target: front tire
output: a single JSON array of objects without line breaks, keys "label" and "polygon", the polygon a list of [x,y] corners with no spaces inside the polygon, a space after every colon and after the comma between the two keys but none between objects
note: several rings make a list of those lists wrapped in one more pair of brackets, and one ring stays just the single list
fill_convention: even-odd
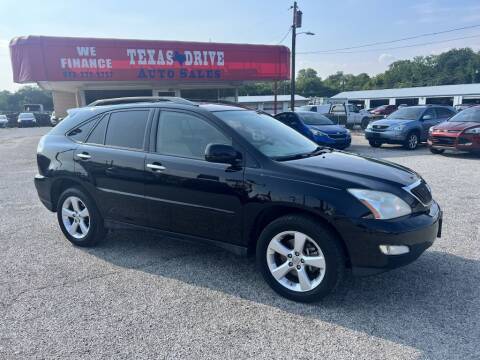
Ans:
[{"label": "front tire", "polygon": [[339,241],[332,232],[317,221],[305,216],[295,215],[287,215],[272,222],[263,230],[257,243],[257,264],[264,278],[274,291],[291,300],[302,302],[314,302],[320,300],[336,289],[344,278],[345,270],[345,256]]},{"label": "front tire", "polygon": [[103,222],[103,219],[94,201],[82,190],[78,188],[69,188],[60,195],[57,206],[57,217],[61,230],[69,241],[75,245],[83,247],[93,246],[105,237],[106,233]]},{"label": "front tire", "polygon": [[380,148],[382,145],[382,143],[380,141],[376,140],[369,140],[369,145],[372,147],[376,148]]},{"label": "front tire", "polygon": [[419,141],[419,136],[416,132],[412,132],[408,134],[406,139],[404,143],[404,148],[408,150],[414,150],[418,147]]},{"label": "front tire", "polygon": [[446,151],[443,149],[430,148],[431,153],[436,154],[442,154]]}]

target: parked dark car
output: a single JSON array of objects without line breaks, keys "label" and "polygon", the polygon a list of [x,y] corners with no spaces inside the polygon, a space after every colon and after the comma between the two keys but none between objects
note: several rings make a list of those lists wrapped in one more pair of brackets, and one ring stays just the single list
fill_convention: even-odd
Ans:
[{"label": "parked dark car", "polygon": [[380,106],[375,108],[371,110],[370,111],[371,114],[375,116],[382,116],[389,115],[398,109],[396,105],[382,105]]},{"label": "parked dark car", "polygon": [[401,108],[389,115],[387,118],[371,122],[365,130],[365,136],[371,147],[380,147],[383,143],[394,144],[402,144],[407,150],[415,150],[420,142],[427,142],[429,128],[451,118],[456,113],[453,107],[432,105],[420,105]]},{"label": "parked dark car", "polygon": [[447,150],[471,152],[480,153],[480,106],[474,106],[466,109],[457,114],[445,122],[430,128],[429,135],[428,144],[432,153],[440,154]]},{"label": "parked dark car", "polygon": [[292,128],[316,143],[320,145],[328,146],[340,149],[344,149],[350,146],[351,142],[351,135],[349,131],[342,126],[334,123],[332,120],[321,114],[309,111],[299,111],[297,112],[286,112],[275,115],[275,118]]},{"label": "parked dark car", "polygon": [[329,293],[341,283],[347,268],[359,275],[376,273],[410,263],[423,253],[441,233],[442,213],[424,180],[417,173],[399,165],[321,147],[272,117],[238,107],[210,104],[195,106],[172,103],[139,103],[76,109],[39,141],[37,152],[38,174],[34,179],[40,200],[50,210],[56,212],[60,228],[68,240],[77,246],[91,246],[103,239],[108,228],[146,229],[159,232],[173,238],[213,244],[240,254],[256,254],[258,266],[269,285],[281,295],[297,301],[315,301]]}]

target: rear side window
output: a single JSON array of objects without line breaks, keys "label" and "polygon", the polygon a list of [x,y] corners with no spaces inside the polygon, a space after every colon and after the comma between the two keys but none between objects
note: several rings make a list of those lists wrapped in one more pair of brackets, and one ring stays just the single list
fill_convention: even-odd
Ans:
[{"label": "rear side window", "polygon": [[439,118],[443,119],[447,119],[453,116],[454,114],[454,112],[446,108],[436,108],[437,116]]},{"label": "rear side window", "polygon": [[87,141],[87,143],[92,144],[98,144],[103,145],[105,140],[105,134],[108,122],[109,115],[108,117],[108,115],[103,117],[103,118],[92,131]]},{"label": "rear side window", "polygon": [[135,149],[143,149],[144,137],[149,114],[149,110],[136,110],[134,111],[127,111],[115,112],[110,115],[105,138],[105,145],[110,146],[121,147]]},{"label": "rear side window", "polygon": [[95,124],[97,119],[98,118],[96,118],[84,123],[73,129],[67,134],[68,137],[75,141],[80,142],[84,142],[86,138]]}]

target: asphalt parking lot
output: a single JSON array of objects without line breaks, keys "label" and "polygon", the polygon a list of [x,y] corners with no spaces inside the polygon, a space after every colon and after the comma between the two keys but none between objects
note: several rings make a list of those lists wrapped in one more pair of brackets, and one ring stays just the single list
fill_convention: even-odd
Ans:
[{"label": "asphalt parking lot", "polygon": [[43,207],[36,196],[32,178],[36,171],[35,148],[40,137],[49,128],[0,129],[0,359],[52,358],[136,358],[227,359],[248,358],[339,359],[480,359],[480,157],[466,154],[433,155],[424,147],[411,153],[396,146],[373,149],[359,136],[355,136],[350,151],[390,160],[413,168],[428,181],[445,214],[443,236],[415,262],[406,267],[374,277],[350,279],[339,292],[318,304],[308,305],[291,302],[274,294],[256,271],[253,259],[239,258],[216,248],[179,242],[140,232],[118,231],[110,234],[105,242],[93,249],[75,248],[66,241],[57,225],[56,216]]}]

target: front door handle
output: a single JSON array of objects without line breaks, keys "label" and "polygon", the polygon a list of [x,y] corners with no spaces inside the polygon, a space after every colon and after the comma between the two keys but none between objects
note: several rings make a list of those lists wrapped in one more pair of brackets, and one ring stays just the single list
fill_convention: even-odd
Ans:
[{"label": "front door handle", "polygon": [[159,164],[155,163],[149,163],[145,166],[153,171],[162,171],[166,169],[167,168]]},{"label": "front door handle", "polygon": [[91,158],[91,156],[87,153],[81,153],[77,154],[77,157],[83,160],[87,160]]}]

